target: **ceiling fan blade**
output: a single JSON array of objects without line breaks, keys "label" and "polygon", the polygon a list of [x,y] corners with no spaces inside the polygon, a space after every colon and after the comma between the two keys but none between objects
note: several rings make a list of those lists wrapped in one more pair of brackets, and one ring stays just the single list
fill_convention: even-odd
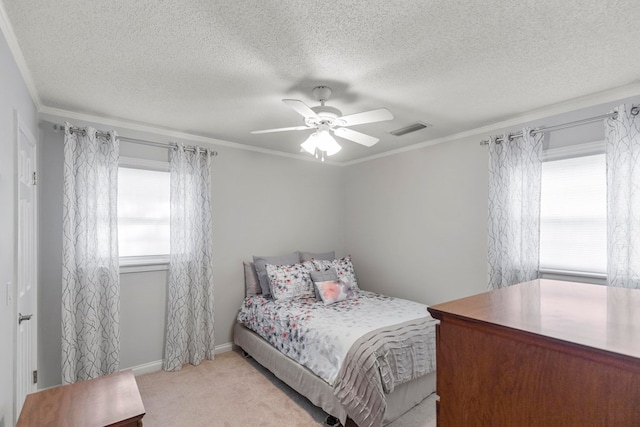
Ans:
[{"label": "ceiling fan blade", "polygon": [[286,104],[291,108],[307,119],[314,118],[318,118],[315,112],[303,102],[299,100],[293,99],[283,99],[282,101]]},{"label": "ceiling fan blade", "polygon": [[259,134],[275,132],[287,131],[312,129],[312,127],[306,126],[293,126],[295,127],[278,128],[262,130],[254,131],[249,132],[252,134]]},{"label": "ceiling fan blade", "polygon": [[345,123],[345,124],[341,126],[349,126],[368,123],[390,120],[394,118],[392,114],[389,110],[385,108],[378,109],[354,114],[340,117],[338,120]]},{"label": "ceiling fan blade", "polygon": [[346,128],[338,128],[334,130],[334,134],[342,138],[347,139],[365,146],[370,147],[376,144],[380,139]]}]

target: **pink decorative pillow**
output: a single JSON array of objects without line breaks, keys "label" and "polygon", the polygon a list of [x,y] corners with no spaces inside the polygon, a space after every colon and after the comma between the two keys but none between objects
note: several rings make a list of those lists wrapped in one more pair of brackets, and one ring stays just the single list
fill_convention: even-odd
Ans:
[{"label": "pink decorative pillow", "polygon": [[332,281],[334,280],[328,280],[330,281],[314,282],[317,293],[326,306],[350,298],[353,296],[353,292],[348,282],[344,280]]}]

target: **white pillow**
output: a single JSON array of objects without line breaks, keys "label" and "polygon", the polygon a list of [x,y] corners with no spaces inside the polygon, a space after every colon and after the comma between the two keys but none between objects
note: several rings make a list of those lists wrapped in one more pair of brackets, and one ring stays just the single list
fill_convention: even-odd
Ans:
[{"label": "white pillow", "polygon": [[270,286],[265,266],[266,264],[279,265],[292,265],[300,262],[300,255],[298,251],[288,255],[276,256],[253,256],[254,265],[256,270],[263,297],[270,297]]},{"label": "white pillow", "polygon": [[330,261],[324,260],[313,260],[316,269],[320,271],[327,270],[334,267],[338,275],[338,278],[343,278],[348,281],[354,291],[359,290],[350,254],[343,258]]},{"label": "white pillow", "polygon": [[315,298],[315,292],[309,271],[303,264],[283,265],[278,265],[266,264],[266,270],[269,281],[269,285],[272,297],[277,301],[290,300],[305,298]]}]

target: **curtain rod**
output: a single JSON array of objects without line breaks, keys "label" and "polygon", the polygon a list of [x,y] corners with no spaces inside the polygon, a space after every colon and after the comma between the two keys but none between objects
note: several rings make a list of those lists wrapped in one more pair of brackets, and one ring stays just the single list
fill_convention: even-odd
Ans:
[{"label": "curtain rod", "polygon": [[[143,140],[118,136],[119,140],[126,142],[163,148],[174,148],[178,146],[178,144],[173,142],[165,143]],[[85,130],[75,126],[70,127],[70,133],[80,133],[85,134]],[[64,131],[65,126],[60,124],[53,124],[54,130],[59,131]],[[196,147],[189,145],[185,145],[185,151],[195,151]],[[98,131],[97,135],[105,137],[110,139],[110,134],[103,132]],[[209,150],[210,155],[214,157],[218,155],[217,151]]]},{"label": "curtain rod", "polygon": [[[619,113],[616,112],[611,113],[575,121],[552,126],[538,128],[531,131],[531,135],[558,130],[565,129],[580,125],[594,122],[609,118],[611,117],[615,119]],[[640,112],[640,106],[633,106],[631,109],[631,115],[637,116]],[[511,134],[507,138],[511,139],[523,136],[522,131]],[[480,146],[486,146],[490,144],[490,139],[480,141]],[[503,142],[504,137],[497,137],[494,141],[499,144]]]}]

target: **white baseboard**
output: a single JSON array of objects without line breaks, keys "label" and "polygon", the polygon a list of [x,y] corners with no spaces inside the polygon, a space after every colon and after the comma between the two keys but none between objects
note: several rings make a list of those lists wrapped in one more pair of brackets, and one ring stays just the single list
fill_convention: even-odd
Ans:
[{"label": "white baseboard", "polygon": [[233,350],[234,348],[234,344],[230,342],[229,343],[221,344],[222,345],[215,346],[215,354],[218,354],[228,352]]},{"label": "white baseboard", "polygon": [[[162,370],[163,360],[159,360],[150,362],[125,369],[131,369],[136,377],[137,376]],[[232,342],[227,343],[215,346],[215,354],[219,354],[231,351],[235,348]]]},{"label": "white baseboard", "polygon": [[149,373],[160,371],[162,368],[163,360],[155,361],[135,366],[127,369],[131,369],[136,377],[137,376]]}]

